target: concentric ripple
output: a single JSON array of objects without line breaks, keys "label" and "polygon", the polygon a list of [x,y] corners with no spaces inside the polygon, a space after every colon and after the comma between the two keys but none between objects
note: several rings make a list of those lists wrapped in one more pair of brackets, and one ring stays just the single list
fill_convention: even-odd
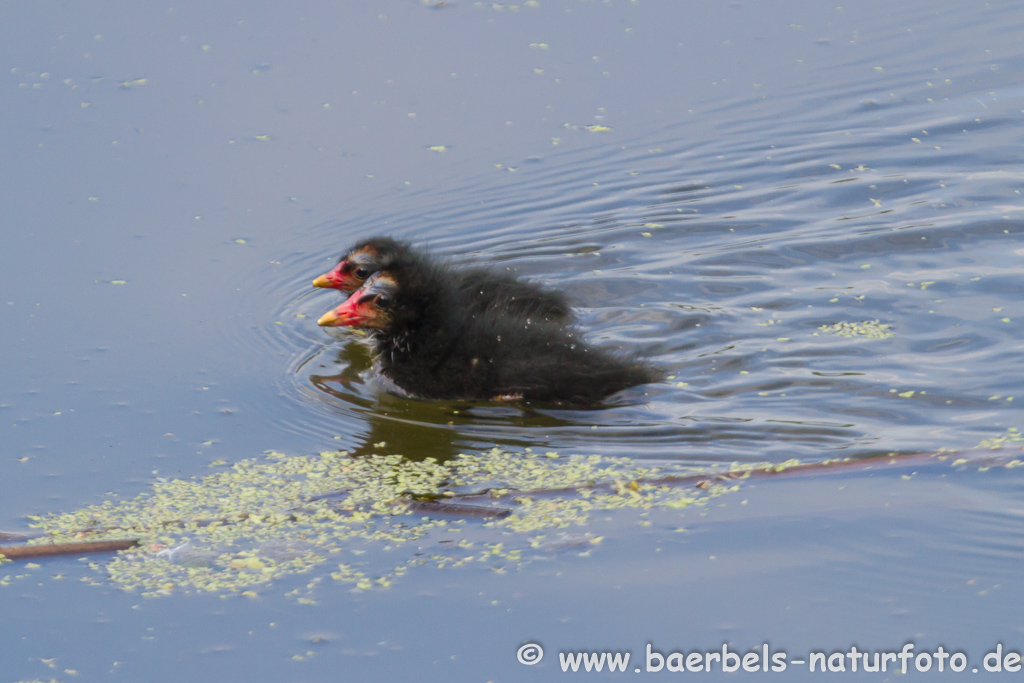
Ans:
[{"label": "concentric ripple", "polygon": [[[643,139],[551,156],[438,192],[406,191],[369,201],[361,214],[296,234],[297,249],[273,265],[251,295],[277,306],[262,335],[283,358],[281,392],[305,407],[304,420],[283,427],[316,434],[357,452],[391,451],[443,458],[464,449],[499,445],[700,461],[808,458],[967,446],[1020,420],[1019,329],[1024,251],[1019,216],[1024,175],[1014,168],[1017,108],[1008,93],[947,88],[940,98],[904,73],[897,81],[852,82],[826,99],[793,92],[792,100],[812,103],[789,118],[763,118],[758,100],[733,102],[714,139],[697,139],[693,125],[678,125]],[[580,323],[594,343],[644,354],[667,372],[665,382],[625,392],[600,408],[583,410],[525,404],[495,405],[420,401],[396,395],[372,371],[368,347],[348,330],[330,336],[315,326],[316,318],[339,300],[336,292],[311,291],[309,283],[355,239],[383,233],[411,241],[457,263],[487,263],[566,291],[578,307]],[[888,324],[892,337],[836,336],[827,332],[836,323]]]}]

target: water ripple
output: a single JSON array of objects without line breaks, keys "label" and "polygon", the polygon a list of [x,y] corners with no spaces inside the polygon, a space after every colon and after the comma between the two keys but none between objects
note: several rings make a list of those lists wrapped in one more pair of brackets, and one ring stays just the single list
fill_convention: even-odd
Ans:
[{"label": "water ripple", "polygon": [[[1024,174],[1014,169],[1018,109],[1011,91],[946,89],[940,101],[924,83],[929,71],[922,66],[892,76],[869,74],[842,84],[823,96],[810,90],[788,94],[800,107],[789,117],[764,118],[757,100],[731,102],[717,140],[695,139],[685,124],[640,139],[552,156],[442,192],[413,191],[368,204],[362,214],[302,232],[297,250],[272,265],[252,291],[253,300],[278,302],[261,340],[286,359],[281,392],[306,408],[306,420],[281,425],[288,430],[321,435],[357,452],[398,448],[441,458],[463,449],[497,444],[701,461],[813,458],[966,445],[1021,416],[1011,393],[1021,384],[1017,371],[1022,257],[1019,216]],[[315,318],[338,300],[333,292],[311,292],[308,282],[358,237],[391,233],[458,263],[486,262],[564,289],[579,307],[581,323],[595,342],[646,353],[667,372],[668,381],[630,391],[601,409],[570,410],[547,406],[495,406],[417,401],[393,395],[371,369],[368,348],[347,331],[332,339],[315,327]],[[895,336],[885,339],[834,337],[820,330],[842,320],[890,324]]]}]

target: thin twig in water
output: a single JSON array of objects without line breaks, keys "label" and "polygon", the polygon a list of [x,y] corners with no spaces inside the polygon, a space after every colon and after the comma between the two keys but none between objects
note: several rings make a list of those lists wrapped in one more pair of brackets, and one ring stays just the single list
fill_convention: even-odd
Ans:
[{"label": "thin twig in water", "polygon": [[139,545],[139,539],[119,539],[115,540],[34,545],[0,546],[0,556],[10,559],[28,559],[51,556],[68,555],[74,555],[90,553],[119,551]]},{"label": "thin twig in water", "polygon": [[450,515],[462,518],[470,517],[475,518],[503,518],[512,514],[512,510],[504,508],[449,502],[445,500],[413,500],[408,505],[409,511],[428,513]]}]

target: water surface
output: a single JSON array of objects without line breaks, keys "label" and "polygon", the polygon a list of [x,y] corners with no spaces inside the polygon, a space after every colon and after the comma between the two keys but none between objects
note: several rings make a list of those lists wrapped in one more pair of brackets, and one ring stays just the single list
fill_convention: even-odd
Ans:
[{"label": "water surface", "polygon": [[[438,458],[499,446],[701,464],[822,459],[968,448],[1021,425],[1020,328],[1024,243],[1020,221],[1021,11],[1012,3],[864,3],[842,8],[795,1],[778,4],[558,3],[343,6],[186,5],[156,10],[124,5],[5,6],[0,11],[5,164],[0,165],[6,221],[0,259],[3,445],[0,529],[24,529],[25,515],[66,510],[147,490],[154,478],[200,476],[215,459],[235,462],[272,448],[297,455],[332,448]],[[475,569],[413,573],[387,591],[359,593],[323,580],[309,606],[283,596],[311,579],[280,582],[257,599],[181,596],[153,600],[72,580],[88,574],[74,558],[0,570],[23,577],[0,589],[5,614],[3,670],[9,680],[44,678],[177,680],[186,669],[232,680],[324,680],[343,670],[359,681],[418,677],[492,680],[555,679],[558,649],[609,649],[755,647],[767,640],[792,650],[948,646],[966,650],[976,663],[997,641],[1020,650],[1019,470],[936,468],[758,483],[711,509],[592,521],[606,543],[587,557],[568,549],[507,576]],[[394,234],[459,263],[490,263],[567,291],[592,342],[645,353],[673,379],[627,392],[603,409],[430,403],[387,395],[367,381],[368,355],[348,334],[332,339],[313,323],[338,297],[308,286],[350,243],[372,234]],[[865,320],[889,326],[887,338],[833,336],[820,328]],[[529,670],[515,662],[515,649],[531,638],[546,645],[549,658]]]}]

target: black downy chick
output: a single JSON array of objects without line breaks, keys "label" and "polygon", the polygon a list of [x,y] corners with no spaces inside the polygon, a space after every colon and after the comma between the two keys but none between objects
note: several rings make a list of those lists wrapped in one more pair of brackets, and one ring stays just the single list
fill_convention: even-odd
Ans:
[{"label": "black downy chick", "polygon": [[406,253],[369,278],[347,301],[318,320],[320,326],[356,326],[370,331],[379,371],[399,387],[413,396],[432,399],[507,400],[593,404],[625,388],[656,381],[658,373],[643,362],[588,345],[573,328],[564,324],[505,315],[498,310],[473,306],[449,269],[417,254]]},{"label": "black downy chick", "polygon": [[[568,321],[572,316],[572,309],[564,295],[536,283],[484,268],[446,268],[451,283],[469,307],[479,313],[492,310],[519,317],[555,321]],[[360,287],[375,273],[387,267],[396,260],[411,258],[422,259],[428,258],[406,243],[387,237],[374,237],[356,244],[343,255],[334,269],[316,278],[312,284],[317,287],[332,288],[350,294]]]}]

